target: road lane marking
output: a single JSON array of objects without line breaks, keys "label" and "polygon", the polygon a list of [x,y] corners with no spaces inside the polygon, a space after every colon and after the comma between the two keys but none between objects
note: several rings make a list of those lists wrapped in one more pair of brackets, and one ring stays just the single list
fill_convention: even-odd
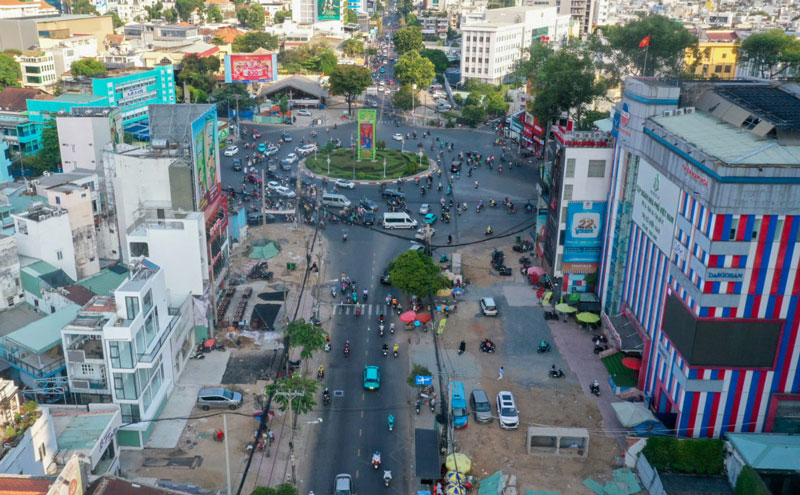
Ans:
[{"label": "road lane marking", "polygon": [[359,429],[359,437],[361,437],[363,432],[363,430],[361,429]]}]

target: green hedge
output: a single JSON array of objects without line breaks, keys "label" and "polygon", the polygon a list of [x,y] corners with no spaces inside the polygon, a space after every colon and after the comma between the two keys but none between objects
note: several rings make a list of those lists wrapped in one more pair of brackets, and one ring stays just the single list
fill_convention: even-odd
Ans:
[{"label": "green hedge", "polygon": [[737,495],[772,495],[769,489],[761,478],[752,468],[745,466],[737,479],[734,493]]},{"label": "green hedge", "polygon": [[668,437],[652,437],[647,440],[643,453],[651,465],[659,471],[705,475],[718,475],[723,472],[724,460],[724,445],[722,440],[716,439],[679,439]]},{"label": "green hedge", "polygon": [[[403,153],[399,150],[394,149],[376,150],[376,161],[365,159],[355,162],[355,180],[380,180],[384,178],[383,161],[386,157],[386,179],[396,179],[402,177],[410,176],[427,169],[428,163],[428,157],[424,154],[421,161],[423,167],[419,168],[420,158],[413,152],[408,152]],[[330,174],[328,174],[327,153],[318,153],[316,158],[312,155],[306,159],[306,166],[315,173],[332,177],[349,179],[353,178],[354,153],[352,149],[343,148],[330,153]]]}]

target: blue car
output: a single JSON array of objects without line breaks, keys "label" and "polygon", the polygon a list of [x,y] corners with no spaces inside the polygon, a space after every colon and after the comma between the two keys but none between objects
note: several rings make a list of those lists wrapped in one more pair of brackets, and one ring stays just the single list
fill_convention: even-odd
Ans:
[{"label": "blue car", "polygon": [[436,222],[437,218],[437,215],[433,213],[429,213],[424,216],[423,223],[424,223],[432,225]]},{"label": "blue car", "polygon": [[266,150],[266,144],[264,143],[259,143],[258,147],[258,151],[261,152],[267,151]]},{"label": "blue car", "polygon": [[363,374],[363,385],[364,389],[369,390],[376,390],[380,388],[381,383],[381,379],[380,368],[377,366],[371,366],[367,365],[369,366],[365,366]]}]

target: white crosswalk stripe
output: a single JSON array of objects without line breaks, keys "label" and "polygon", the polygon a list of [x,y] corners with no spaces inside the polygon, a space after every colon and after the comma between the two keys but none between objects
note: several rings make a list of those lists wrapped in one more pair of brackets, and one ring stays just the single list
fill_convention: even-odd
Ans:
[{"label": "white crosswalk stripe", "polygon": [[[355,315],[355,307],[351,304],[341,304],[337,302],[332,304],[333,310],[333,314],[350,315]],[[367,316],[377,315],[381,312],[383,305],[379,304],[361,304],[362,309],[361,314]]]}]

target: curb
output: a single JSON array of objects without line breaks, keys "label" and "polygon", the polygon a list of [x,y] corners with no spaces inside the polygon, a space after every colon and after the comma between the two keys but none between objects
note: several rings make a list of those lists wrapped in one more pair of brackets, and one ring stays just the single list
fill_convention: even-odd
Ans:
[{"label": "curb", "polygon": [[[389,184],[397,183],[398,181],[401,183],[414,182],[418,176],[421,179],[428,175],[427,174],[435,172],[436,168],[435,162],[429,158],[428,160],[429,166],[427,170],[408,177],[397,179],[373,180],[352,180],[350,181],[357,185],[379,185],[384,183]],[[332,178],[324,175],[317,174],[311,171],[305,166],[305,162],[308,157],[305,157],[298,162],[298,172],[316,179],[336,180],[336,178]]]}]

